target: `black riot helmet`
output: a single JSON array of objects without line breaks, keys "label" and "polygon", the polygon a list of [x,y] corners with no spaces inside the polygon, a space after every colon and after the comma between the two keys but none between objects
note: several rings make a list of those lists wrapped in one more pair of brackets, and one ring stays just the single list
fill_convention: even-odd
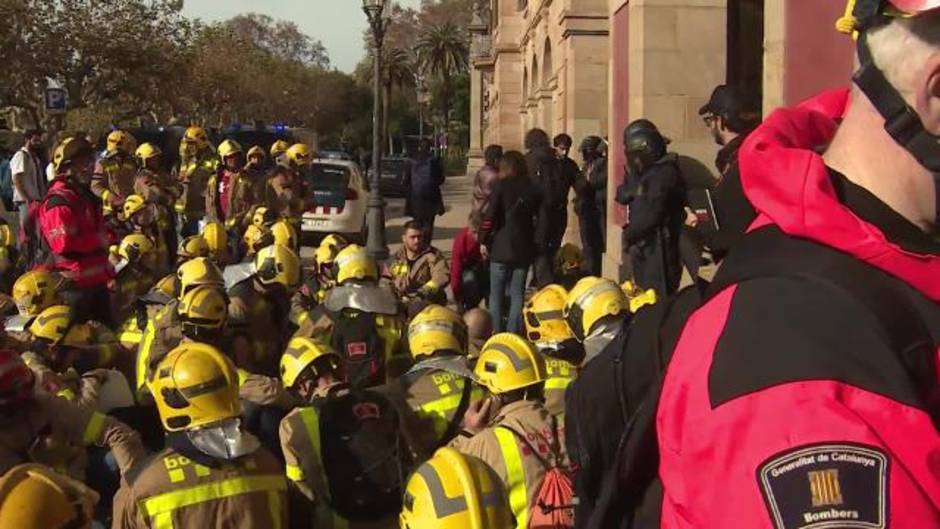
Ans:
[{"label": "black riot helmet", "polygon": [[630,166],[634,169],[640,171],[648,167],[666,155],[667,151],[667,145],[665,139],[656,129],[644,128],[635,128],[632,132],[625,131],[624,140],[624,149]]}]

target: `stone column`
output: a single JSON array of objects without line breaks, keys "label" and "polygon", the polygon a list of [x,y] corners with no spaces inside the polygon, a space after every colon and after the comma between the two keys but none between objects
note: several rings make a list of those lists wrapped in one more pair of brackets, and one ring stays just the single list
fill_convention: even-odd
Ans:
[{"label": "stone column", "polygon": [[468,155],[467,175],[473,176],[484,164],[483,156],[482,119],[483,106],[482,101],[483,92],[482,81],[482,71],[472,66],[470,73],[471,86],[470,125],[470,141]]}]

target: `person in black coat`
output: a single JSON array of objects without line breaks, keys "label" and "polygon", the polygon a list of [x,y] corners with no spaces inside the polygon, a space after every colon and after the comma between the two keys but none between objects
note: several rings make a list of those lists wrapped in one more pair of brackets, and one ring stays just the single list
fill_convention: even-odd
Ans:
[{"label": "person in black coat", "polygon": [[619,196],[617,201],[629,205],[629,223],[622,235],[632,262],[635,283],[644,289],[653,289],[663,298],[676,292],[681,278],[681,270],[679,254],[679,238],[686,215],[685,206],[687,202],[685,187],[676,155],[667,153],[665,139],[656,129],[644,128],[631,130],[628,126],[624,136],[624,147],[631,175],[635,175],[632,184],[623,188],[625,196]]},{"label": "person in black coat", "polygon": [[576,210],[579,220],[580,232],[586,272],[590,275],[601,276],[602,256],[605,251],[606,243],[607,161],[604,140],[597,136],[588,136],[583,140],[580,148],[584,164],[581,175],[575,185],[577,197]]},{"label": "person in black coat", "polygon": [[[571,172],[571,168],[560,159],[550,143],[546,132],[538,128],[530,130],[526,135],[525,144],[527,151],[525,158],[529,178],[541,195],[541,205],[536,224],[535,240],[537,248],[537,253],[534,264],[534,283],[540,288],[554,282],[554,259],[560,247],[567,225],[567,212],[568,196],[577,172]],[[556,140],[560,138],[564,143],[564,137],[559,136]],[[568,149],[571,142],[568,137]]]},{"label": "person in black coat", "polygon": [[[541,194],[529,178],[524,157],[518,150],[505,153],[500,163],[500,177],[495,186],[481,226],[480,240],[484,243],[481,250],[484,258],[490,259],[490,286],[489,307],[496,332],[510,331],[520,334],[524,331],[522,316],[525,291],[525,282],[529,269],[538,254],[535,241],[536,221],[541,203]],[[509,294],[509,305],[507,314],[506,300],[507,286]]]},{"label": "person in black coat", "polygon": [[416,154],[410,161],[410,174],[409,193],[406,206],[407,212],[416,221],[425,227],[428,241],[433,240],[434,225],[436,217],[444,213],[444,207],[441,187],[446,179],[441,162],[431,151],[431,142],[427,139],[423,139],[419,142]]}]

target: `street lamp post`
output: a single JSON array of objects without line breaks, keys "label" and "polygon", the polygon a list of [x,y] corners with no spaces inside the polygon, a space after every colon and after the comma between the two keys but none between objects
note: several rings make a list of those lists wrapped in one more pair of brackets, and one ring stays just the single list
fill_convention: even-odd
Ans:
[{"label": "street lamp post", "polygon": [[386,240],[384,208],[386,204],[380,192],[380,179],[382,155],[381,92],[382,51],[385,29],[384,11],[386,0],[362,0],[362,8],[368,19],[373,35],[373,80],[374,98],[373,121],[372,164],[367,216],[368,230],[367,250],[372,257],[380,261],[389,258],[389,251]]}]

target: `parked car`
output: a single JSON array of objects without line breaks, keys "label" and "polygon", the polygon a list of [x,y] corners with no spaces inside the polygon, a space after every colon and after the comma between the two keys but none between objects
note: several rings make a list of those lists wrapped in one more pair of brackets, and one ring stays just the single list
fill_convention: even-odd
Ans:
[{"label": "parked car", "polygon": [[365,241],[366,219],[367,194],[360,168],[355,162],[343,160],[328,160],[320,158],[314,160],[304,177],[309,194],[308,208],[302,217],[302,233],[304,241],[313,241],[331,233],[338,233],[351,240]]},{"label": "parked car", "polygon": [[354,161],[353,157],[345,151],[339,150],[321,150],[317,153],[317,157],[322,159],[329,160],[333,160]]},{"label": "parked car", "polygon": [[384,158],[381,165],[382,169],[380,174],[379,187],[383,196],[390,197],[407,197],[410,181],[410,161],[406,158],[392,157],[394,158]]}]

